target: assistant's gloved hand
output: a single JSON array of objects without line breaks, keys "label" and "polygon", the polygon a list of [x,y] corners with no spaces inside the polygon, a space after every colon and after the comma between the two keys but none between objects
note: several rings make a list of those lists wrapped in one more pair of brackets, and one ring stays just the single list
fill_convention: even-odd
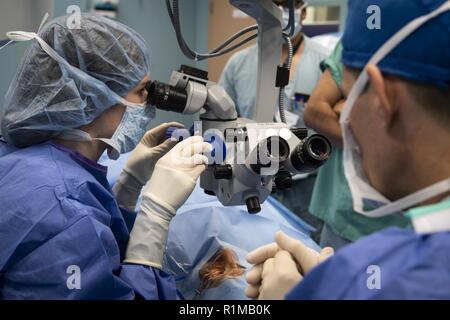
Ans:
[{"label": "assistant's gloved hand", "polygon": [[[257,295],[255,291],[255,296],[260,300],[282,300],[289,291],[303,278],[299,271],[298,271],[296,263],[289,252],[282,250],[277,252],[273,258],[267,259],[264,263],[259,265],[260,281]],[[255,272],[252,268],[253,276]],[[245,293],[248,293],[247,289]]]},{"label": "assistant's gloved hand", "polygon": [[212,148],[210,144],[203,141],[202,137],[196,136],[183,141],[177,145],[157,162],[152,177],[145,187],[140,210],[131,233],[126,254],[125,262],[146,265],[161,269],[166,244],[169,225],[171,220],[181,205],[185,202],[192,192],[201,173],[205,170],[209,160],[203,153],[210,152]]},{"label": "assistant's gloved hand", "polygon": [[113,187],[113,191],[120,207],[134,211],[135,209],[137,200],[143,187],[151,177],[156,162],[170,150],[176,143],[166,138],[166,132],[168,128],[173,127],[183,128],[183,125],[175,122],[161,124],[161,125],[148,131],[138,145],[131,154],[117,181]]},{"label": "assistant's gloved hand", "polygon": [[[293,286],[288,288],[294,279],[301,280],[303,276],[316,266],[334,254],[334,249],[330,247],[323,248],[320,253],[306,246],[300,241],[291,237],[280,231],[275,236],[275,242],[259,248],[251,252],[247,256],[248,262],[255,265],[249,272],[246,279],[249,285],[246,290],[246,295],[251,298],[261,297],[263,278],[264,275],[273,281],[278,280],[285,285],[280,289],[276,289],[269,285],[264,288],[264,297],[268,298],[273,297],[283,298]],[[288,268],[284,271],[276,270],[270,267],[275,266],[274,261],[267,263],[268,269],[264,274],[265,262],[275,257],[281,251],[288,252],[291,256],[297,267],[295,273],[292,268]],[[280,258],[284,263],[288,263],[284,254]],[[281,292],[283,295],[280,297]],[[275,280],[272,277],[272,273]],[[269,281],[269,284],[273,283]]]}]

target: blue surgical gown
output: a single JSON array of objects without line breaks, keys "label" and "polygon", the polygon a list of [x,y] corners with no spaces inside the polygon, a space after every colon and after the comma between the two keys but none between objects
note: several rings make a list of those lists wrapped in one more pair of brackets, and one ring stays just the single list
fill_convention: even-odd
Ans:
[{"label": "blue surgical gown", "polygon": [[287,299],[446,299],[450,299],[450,232],[444,232],[426,235],[417,234],[412,230],[404,230],[396,227],[392,227],[364,238],[338,251],[336,255],[314,269],[287,295]]},{"label": "blue surgical gown", "polygon": [[135,214],[119,208],[106,179],[106,168],[96,164],[69,149],[50,143],[46,143],[22,149],[14,149],[0,142],[0,299],[9,299],[173,299],[177,297],[173,277],[162,271],[145,266],[122,263],[128,240],[130,230],[134,222]]}]

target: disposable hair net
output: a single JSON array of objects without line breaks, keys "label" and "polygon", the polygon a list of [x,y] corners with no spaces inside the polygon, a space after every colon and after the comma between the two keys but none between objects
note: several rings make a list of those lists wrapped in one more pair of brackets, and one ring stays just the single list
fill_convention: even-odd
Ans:
[{"label": "disposable hair net", "polygon": [[[43,142],[56,136],[62,132],[89,124],[107,109],[121,102],[128,92],[143,80],[149,71],[147,46],[144,40],[137,32],[126,26],[113,20],[93,14],[81,14],[80,28],[72,29],[67,26],[67,16],[58,18],[48,23],[36,34],[24,32],[26,40],[20,40],[25,37],[19,32],[19,41],[33,40],[22,61],[17,74],[5,96],[5,111],[2,123],[2,134],[7,142],[19,147],[24,147]],[[56,55],[52,57],[42,49],[47,45]]]}]

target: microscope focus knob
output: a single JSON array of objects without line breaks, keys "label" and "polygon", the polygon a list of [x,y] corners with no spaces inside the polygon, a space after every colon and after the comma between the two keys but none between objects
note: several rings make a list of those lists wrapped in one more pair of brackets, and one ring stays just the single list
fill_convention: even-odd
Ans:
[{"label": "microscope focus knob", "polygon": [[298,139],[303,140],[307,138],[308,136],[308,129],[306,128],[292,128],[291,131]]},{"label": "microscope focus knob", "polygon": [[222,179],[228,180],[232,179],[233,173],[232,166],[228,164],[226,165],[216,165],[214,168],[214,175],[215,179],[221,180]]},{"label": "microscope focus knob", "polygon": [[275,178],[275,184],[277,189],[280,190],[284,190],[292,188],[293,182],[292,176],[288,171],[284,171],[284,170],[278,173]]},{"label": "microscope focus knob", "polygon": [[271,194],[275,194],[279,191],[278,190],[275,183],[272,185],[272,186]]},{"label": "microscope focus knob", "polygon": [[261,207],[260,203],[259,198],[255,196],[256,197],[251,197],[246,200],[247,209],[250,214],[256,214],[260,212],[261,211]]}]

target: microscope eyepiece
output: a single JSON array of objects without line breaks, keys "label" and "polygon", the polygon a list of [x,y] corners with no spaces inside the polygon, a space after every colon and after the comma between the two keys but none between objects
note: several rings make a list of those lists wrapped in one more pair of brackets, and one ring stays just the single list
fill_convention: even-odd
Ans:
[{"label": "microscope eyepiece", "polygon": [[275,160],[273,161],[281,162],[285,161],[289,156],[290,150],[288,143],[283,138],[276,136],[272,136],[267,139],[267,154],[269,158]]},{"label": "microscope eyepiece", "polygon": [[295,149],[290,158],[292,164],[297,171],[304,173],[308,173],[317,170],[321,166],[327,161],[331,154],[332,149],[331,144],[328,139],[324,136],[317,134],[315,134],[304,140],[302,144],[298,145]]},{"label": "microscope eyepiece", "polygon": [[146,88],[148,93],[148,103],[149,103],[159,109],[163,110],[176,112],[181,113],[185,110],[188,98],[187,91],[178,89],[167,84],[156,81],[153,81],[148,84]]},{"label": "microscope eyepiece", "polygon": [[327,160],[331,152],[331,147],[330,143],[326,137],[319,135],[314,135],[305,141],[305,147],[307,155],[312,159],[316,160],[317,161],[322,161]]},{"label": "microscope eyepiece", "polygon": [[256,163],[250,165],[253,171],[259,174],[261,173],[261,168],[268,168],[277,163],[279,164],[285,161],[289,158],[290,150],[289,144],[286,141],[286,140],[278,136],[272,136],[258,143],[257,152]]}]

